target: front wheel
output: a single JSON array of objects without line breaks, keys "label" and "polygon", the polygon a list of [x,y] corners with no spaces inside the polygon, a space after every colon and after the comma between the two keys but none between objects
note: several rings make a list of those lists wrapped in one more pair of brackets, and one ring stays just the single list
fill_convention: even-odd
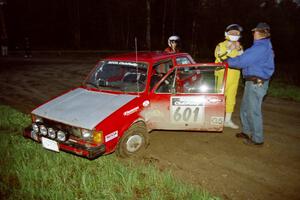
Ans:
[{"label": "front wheel", "polygon": [[149,138],[147,130],[145,126],[142,122],[138,122],[138,123],[132,125],[124,134],[121,138],[118,144],[116,151],[117,155],[124,158],[129,157],[136,156],[142,154],[145,150],[149,143]]}]

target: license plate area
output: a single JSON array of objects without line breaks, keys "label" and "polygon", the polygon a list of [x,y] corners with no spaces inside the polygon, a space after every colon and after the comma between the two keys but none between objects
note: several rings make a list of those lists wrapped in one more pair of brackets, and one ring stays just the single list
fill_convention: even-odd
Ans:
[{"label": "license plate area", "polygon": [[42,145],[44,148],[52,151],[59,152],[59,150],[58,143],[56,141],[43,137],[41,139]]}]

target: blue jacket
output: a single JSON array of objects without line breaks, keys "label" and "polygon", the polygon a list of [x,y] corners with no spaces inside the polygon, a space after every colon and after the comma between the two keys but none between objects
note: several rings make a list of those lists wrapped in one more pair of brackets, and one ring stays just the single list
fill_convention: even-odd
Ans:
[{"label": "blue jacket", "polygon": [[272,75],[274,71],[275,66],[274,63],[274,55],[271,42],[269,38],[265,38],[267,39],[255,40],[253,44],[250,48],[246,49],[244,53],[243,54],[239,56],[234,58],[230,58],[227,60],[230,67],[243,69],[242,70],[242,71],[244,78],[246,78],[250,76],[254,76],[259,77],[265,80],[269,80]]}]

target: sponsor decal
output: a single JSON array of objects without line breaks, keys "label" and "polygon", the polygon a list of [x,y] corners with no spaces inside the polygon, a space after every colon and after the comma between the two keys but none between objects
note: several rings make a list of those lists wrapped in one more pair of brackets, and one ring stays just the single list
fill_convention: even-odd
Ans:
[{"label": "sponsor decal", "polygon": [[211,116],[210,124],[213,125],[222,125],[224,120],[224,118],[223,117],[219,117],[213,116],[212,118]]},{"label": "sponsor decal", "polygon": [[118,137],[118,131],[115,131],[105,136],[105,142],[107,142],[117,137]]},{"label": "sponsor decal", "polygon": [[203,97],[174,97],[170,100],[172,101],[172,106],[204,106],[205,100],[205,98]]},{"label": "sponsor decal", "polygon": [[124,112],[123,115],[126,116],[130,115],[138,111],[139,107],[139,106],[136,107],[130,110]]}]

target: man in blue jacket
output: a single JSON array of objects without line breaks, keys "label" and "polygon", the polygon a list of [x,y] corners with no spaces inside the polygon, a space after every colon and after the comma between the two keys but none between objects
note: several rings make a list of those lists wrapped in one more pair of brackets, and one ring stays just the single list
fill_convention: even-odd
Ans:
[{"label": "man in blue jacket", "polygon": [[241,104],[240,113],[241,120],[242,124],[242,132],[235,135],[240,138],[245,138],[244,143],[250,145],[261,145],[264,143],[263,128],[263,124],[261,108],[262,102],[265,95],[267,91],[270,79],[274,71],[274,55],[270,38],[270,26],[265,23],[259,23],[256,28],[252,29],[254,40],[253,45],[249,48],[241,55],[234,58],[230,58],[227,60],[230,67],[242,69],[243,76],[245,80],[245,85],[244,92]]}]

